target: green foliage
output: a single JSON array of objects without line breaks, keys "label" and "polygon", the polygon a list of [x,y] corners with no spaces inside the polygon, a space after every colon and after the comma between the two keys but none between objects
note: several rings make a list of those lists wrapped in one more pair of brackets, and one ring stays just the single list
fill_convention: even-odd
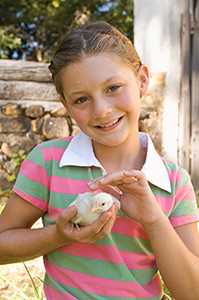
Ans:
[{"label": "green foliage", "polygon": [[19,168],[22,162],[26,157],[26,155],[25,151],[21,150],[19,151],[18,152],[13,154],[10,161],[14,167],[13,168],[13,173],[8,176],[8,181],[10,182],[14,182],[16,179]]},{"label": "green foliage", "polygon": [[162,278],[160,274],[160,276],[163,288],[163,292],[165,297],[167,300],[171,300],[171,296],[169,291],[165,284],[164,283],[163,279]]},{"label": "green foliage", "polygon": [[[20,150],[16,153],[13,153],[13,154],[9,161],[12,166],[12,169],[8,172],[7,176],[7,180],[10,184],[12,187],[17,177],[18,172],[21,164],[22,162],[26,157],[27,153],[26,154],[24,150]],[[9,198],[9,197],[12,192],[12,188],[10,187],[6,188],[8,189],[2,189],[0,186],[0,204],[1,202],[1,198],[4,197]],[[6,169],[5,170],[6,172]]]},{"label": "green foliage", "polygon": [[22,150],[20,150],[17,152],[13,153],[12,158],[11,157],[12,161],[14,161],[17,167],[21,165],[21,162],[25,159],[27,154],[26,153],[25,151],[21,149]]},{"label": "green foliage", "polygon": [[[59,38],[70,29],[84,23],[89,20],[105,20],[110,22],[125,33],[129,38],[133,39],[133,0],[116,0],[112,1],[108,0],[103,1],[101,0],[69,0],[39,0],[35,1],[27,0],[19,0],[15,1],[9,0],[0,0],[0,21],[1,31],[8,27],[11,27],[15,34],[14,40],[4,40],[4,47],[1,55],[5,57],[7,54],[6,47],[13,49],[14,45],[17,47],[19,42],[22,50],[26,47],[33,50],[29,54],[29,59],[38,60],[49,60],[49,58],[56,47]],[[33,46],[33,41],[35,42]]]},{"label": "green foliage", "polygon": [[168,289],[165,285],[163,285],[164,291],[164,295],[167,300],[172,300],[170,293]]},{"label": "green foliage", "polygon": [[0,59],[4,59],[8,57],[9,51],[9,50],[14,49],[20,46],[21,44],[21,40],[20,38],[15,36],[15,29],[12,28],[14,27],[2,27],[4,26],[0,27]]},{"label": "green foliage", "polygon": [[[34,292],[34,299],[37,300],[43,300],[43,295],[42,291],[44,290],[41,290],[41,286],[38,288],[31,273],[31,272],[25,263],[23,262],[24,267],[30,279]],[[43,281],[40,277],[39,279],[43,284]]]}]

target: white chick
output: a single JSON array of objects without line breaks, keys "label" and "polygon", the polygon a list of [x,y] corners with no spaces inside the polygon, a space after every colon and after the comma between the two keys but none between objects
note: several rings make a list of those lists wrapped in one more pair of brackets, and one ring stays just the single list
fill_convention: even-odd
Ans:
[{"label": "white chick", "polygon": [[93,223],[99,216],[101,214],[111,208],[114,202],[116,204],[119,209],[120,207],[120,201],[116,198],[108,193],[102,192],[95,194],[90,192],[86,192],[86,193],[79,194],[75,200],[68,206],[70,206],[74,205],[77,209],[77,215],[72,219],[72,223],[78,228],[82,225],[87,225]]}]

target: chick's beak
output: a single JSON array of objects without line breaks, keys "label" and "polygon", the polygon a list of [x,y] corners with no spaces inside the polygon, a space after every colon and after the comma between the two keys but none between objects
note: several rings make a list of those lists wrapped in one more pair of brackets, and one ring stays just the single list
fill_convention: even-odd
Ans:
[{"label": "chick's beak", "polygon": [[93,213],[96,213],[100,211],[100,208],[96,206],[93,206],[91,209],[92,214]]}]

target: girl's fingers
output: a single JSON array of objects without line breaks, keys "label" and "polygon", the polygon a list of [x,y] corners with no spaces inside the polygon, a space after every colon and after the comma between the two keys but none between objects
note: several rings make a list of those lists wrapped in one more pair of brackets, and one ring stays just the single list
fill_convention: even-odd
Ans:
[{"label": "girl's fingers", "polygon": [[105,185],[103,186],[101,186],[101,191],[108,193],[115,197],[115,198],[120,199],[122,192],[117,186]]},{"label": "girl's fingers", "polygon": [[85,240],[94,241],[105,236],[106,234],[110,233],[110,232],[115,220],[118,208],[114,205],[113,205],[111,209],[108,211],[104,213],[93,223],[92,224],[81,228],[79,232],[77,232],[78,238],[82,239],[80,240]]},{"label": "girl's fingers", "polygon": [[58,218],[57,222],[58,222],[60,227],[63,227],[74,218],[77,212],[77,208],[74,206],[70,206],[72,207],[69,207],[65,210],[64,211]]},{"label": "girl's fingers", "polygon": [[141,171],[137,170],[124,170],[123,172],[125,177],[126,176],[127,178],[131,178],[135,180],[135,181],[139,181],[146,180],[145,174]]},{"label": "girl's fingers", "polygon": [[132,170],[128,171],[129,170],[125,170],[123,171],[115,172],[104,176],[104,177],[98,179],[93,182],[90,183],[89,186],[91,189],[95,189],[100,187],[102,185],[107,185],[118,186],[124,184],[134,183],[138,183],[140,181],[145,181],[145,177],[143,173],[140,171],[136,170]]},{"label": "girl's fingers", "polygon": [[109,219],[104,225],[101,229],[94,237],[95,240],[101,239],[102,238],[111,232],[111,230],[115,221],[118,208],[114,205],[113,206],[110,211],[112,214]]},{"label": "girl's fingers", "polygon": [[117,185],[122,183],[121,178],[122,180],[123,174],[123,172],[116,172],[118,173],[114,172],[116,173],[112,173],[104,176],[98,179],[93,182],[91,182],[89,183],[89,187],[92,189],[94,189],[100,186],[101,185],[113,185],[111,186]]},{"label": "girl's fingers", "polygon": [[108,211],[100,216],[95,222],[90,225],[84,226],[85,227],[80,227],[80,230],[75,230],[73,233],[73,237],[77,240],[92,240],[102,229],[105,225],[110,219],[112,214],[110,211]]},{"label": "girl's fingers", "polygon": [[113,206],[109,211],[105,212],[93,223],[91,225],[83,226],[79,228],[75,228],[70,221],[75,216],[76,212],[76,208],[73,206],[69,207],[65,212],[61,214],[57,221],[57,227],[62,236],[65,236],[66,240],[69,240],[79,242],[93,242],[100,238],[104,237],[106,234],[110,233],[112,227],[116,217],[117,207],[116,208],[114,204]]},{"label": "girl's fingers", "polygon": [[123,184],[128,184],[137,183],[138,181],[138,179],[134,176],[129,176],[128,174],[128,177],[125,173],[122,181]]}]

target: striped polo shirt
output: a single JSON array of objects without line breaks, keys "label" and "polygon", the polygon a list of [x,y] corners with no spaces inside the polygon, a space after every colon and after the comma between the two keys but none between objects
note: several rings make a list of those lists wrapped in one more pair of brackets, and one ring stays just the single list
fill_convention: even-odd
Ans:
[{"label": "striped polo shirt", "polygon": [[[47,300],[93,300],[157,300],[161,299],[162,293],[161,283],[154,255],[147,235],[142,225],[127,217],[124,212],[120,211],[110,234],[94,243],[73,243],[55,250],[44,257],[44,262],[46,271],[44,288]],[[44,226],[54,223],[57,217],[76,197],[80,193],[89,191],[88,182],[106,173],[103,167],[94,155],[91,140],[82,132],[78,136],[53,140],[42,143],[34,148],[23,162],[13,190],[26,201],[43,210],[43,222]],[[199,221],[199,216],[193,188],[188,173],[173,163],[161,158],[155,149],[151,140],[148,135],[140,133],[141,146],[146,147],[146,160],[142,169],[158,202],[174,227],[184,224]]]}]

